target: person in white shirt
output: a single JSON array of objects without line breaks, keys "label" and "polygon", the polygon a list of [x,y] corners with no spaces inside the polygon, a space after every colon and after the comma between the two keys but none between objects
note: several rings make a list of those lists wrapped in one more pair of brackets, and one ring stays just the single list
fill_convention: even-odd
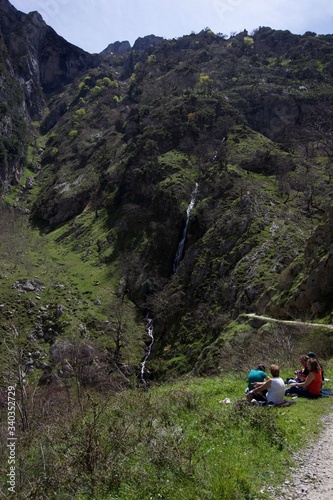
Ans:
[{"label": "person in white shirt", "polygon": [[256,400],[256,394],[262,394],[263,391],[267,390],[266,399],[267,403],[276,405],[280,404],[284,401],[285,389],[285,385],[283,380],[280,376],[280,367],[275,364],[270,365],[270,370],[272,377],[264,382],[258,382],[253,385],[255,385],[254,389],[248,392],[247,397],[248,401]]}]

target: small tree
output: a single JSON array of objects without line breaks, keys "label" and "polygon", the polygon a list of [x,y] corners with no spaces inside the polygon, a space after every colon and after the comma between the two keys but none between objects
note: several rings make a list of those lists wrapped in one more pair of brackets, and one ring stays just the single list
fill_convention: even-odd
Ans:
[{"label": "small tree", "polygon": [[122,349],[128,345],[128,341],[127,330],[128,326],[126,321],[126,317],[124,303],[124,296],[113,305],[111,312],[111,337],[115,344],[114,351],[114,360],[117,365],[120,362]]},{"label": "small tree", "polygon": [[204,73],[200,73],[199,78],[198,84],[197,85],[200,92],[203,93],[211,94],[213,81],[209,76]]},{"label": "small tree", "polygon": [[25,383],[25,373],[24,369],[26,362],[26,357],[25,348],[20,340],[18,331],[13,324],[11,327],[11,332],[4,337],[2,342],[4,346],[4,357],[2,361],[1,379],[1,383],[7,387],[10,386],[15,387],[15,404],[20,418],[21,426],[21,431],[28,431],[30,426],[29,409],[29,399]]}]

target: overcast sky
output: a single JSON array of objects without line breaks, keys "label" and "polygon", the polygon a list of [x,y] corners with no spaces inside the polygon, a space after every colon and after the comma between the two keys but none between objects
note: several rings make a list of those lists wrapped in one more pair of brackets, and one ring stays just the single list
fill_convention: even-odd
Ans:
[{"label": "overcast sky", "polygon": [[288,29],[293,33],[302,34],[306,31],[313,31],[319,34],[333,34],[333,0],[9,0],[17,9],[27,13],[36,10],[41,14],[46,23],[54,28],[56,32],[70,42],[89,52],[101,52],[111,42],[128,40],[132,46],[137,38],[152,34],[170,39],[195,32],[196,33],[208,27],[216,33],[223,33],[227,35],[246,29],[250,32],[260,26],[268,26],[275,29]]}]

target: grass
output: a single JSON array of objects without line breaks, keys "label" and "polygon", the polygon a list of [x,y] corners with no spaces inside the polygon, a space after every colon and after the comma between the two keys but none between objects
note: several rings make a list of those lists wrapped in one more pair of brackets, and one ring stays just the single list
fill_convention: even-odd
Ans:
[{"label": "grass", "polygon": [[[107,267],[99,262],[100,257],[97,247],[97,241],[105,238],[104,222],[103,214],[93,225],[93,230],[89,229],[95,213],[84,213],[75,224],[81,233],[81,237],[67,237],[59,243],[58,239],[72,227],[70,222],[52,233],[41,235],[28,224],[27,216],[13,211],[3,210],[1,222],[0,251],[1,262],[0,271],[1,301],[4,306],[1,319],[1,330],[5,336],[15,327],[25,342],[27,352],[36,349],[36,345],[27,341],[27,335],[35,329],[35,325],[41,322],[41,314],[48,314],[48,321],[52,322],[52,328],[61,333],[61,340],[80,338],[80,325],[87,326],[87,341],[92,341],[104,348],[112,348],[113,344],[111,328],[118,322],[121,313],[122,328],[126,334],[127,340],[123,350],[124,357],[130,364],[139,365],[144,349],[142,338],[146,328],[138,317],[136,307],[128,299],[121,302],[115,291],[119,282],[119,275],[111,265]],[[36,292],[25,292],[13,284],[28,280],[40,280],[43,284],[43,290],[36,299]],[[61,306],[64,312],[57,322],[52,312],[57,306]],[[43,343],[37,347],[44,352],[50,347]],[[28,309],[28,303],[33,305]]]},{"label": "grass", "polygon": [[[298,397],[296,404],[287,408],[266,408],[250,406],[243,401],[247,375],[229,373],[220,378],[199,378],[187,377],[174,383],[153,387],[147,391],[135,389],[113,394],[98,394],[90,391],[82,392],[79,406],[73,389],[39,388],[34,395],[34,408],[31,412],[31,425],[28,433],[20,433],[20,491],[16,498],[54,498],[54,493],[59,498],[133,500],[138,498],[147,499],[219,499],[270,499],[264,490],[269,485],[277,485],[285,480],[293,463],[292,454],[314,439],[321,429],[321,416],[333,410],[331,397],[309,402]],[[326,365],[326,376],[332,376],[333,363]],[[218,404],[224,397],[230,397],[232,404]],[[37,412],[43,407],[43,419]],[[2,438],[6,430],[2,426]]]},{"label": "grass", "polygon": [[[148,391],[135,388],[136,382],[132,376],[130,389],[118,393],[117,380],[111,390],[98,392],[81,386],[78,378],[46,387],[38,386],[36,374],[28,378],[24,391],[17,388],[17,394],[26,410],[28,429],[23,433],[21,416],[17,413],[17,431],[19,442],[17,498],[57,498],[130,500],[151,498],[196,500],[200,499],[269,499],[264,490],[269,484],[277,485],[285,479],[292,464],[292,452],[306,445],[321,429],[321,416],[333,410],[331,398],[314,401],[298,399],[295,405],[284,409],[252,407],[242,403],[246,381],[246,373],[224,372],[220,377],[202,378],[186,377],[176,382],[151,387]],[[95,245],[96,238],[103,239],[104,213],[95,221],[92,235],[89,229],[94,213],[84,213],[75,223],[81,235],[80,240],[74,236],[59,240],[70,228],[71,223],[47,235],[39,236],[26,230],[26,219],[18,217],[3,219],[1,248],[3,281],[2,290],[15,294],[4,302],[16,301],[17,313],[10,321],[15,323],[25,306],[14,297],[17,292],[11,288],[12,282],[23,277],[37,277],[45,281],[45,291],[41,296],[41,303],[64,303],[67,310],[63,317],[68,326],[67,333],[75,334],[75,325],[82,320],[107,318],[115,295],[110,293],[118,279],[112,269],[97,265],[98,255]],[[129,325],[132,338],[126,358],[131,364],[140,359],[140,351],[138,325]],[[5,410],[3,406],[0,427],[1,466],[7,470]],[[111,341],[99,331],[99,343],[105,347]],[[325,367],[328,379],[333,377],[333,363],[327,363]],[[102,301],[100,312],[92,303],[98,297]],[[126,322],[134,317],[134,311],[125,311]],[[218,404],[225,397],[231,398],[231,405]],[[3,370],[9,361],[3,358]],[[56,287],[59,283],[65,286],[65,290]],[[282,373],[285,379],[292,371]],[[8,249],[16,249],[12,256]],[[7,396],[2,388],[2,399]],[[3,481],[2,492],[7,490]],[[319,340],[313,339],[317,348]]]}]

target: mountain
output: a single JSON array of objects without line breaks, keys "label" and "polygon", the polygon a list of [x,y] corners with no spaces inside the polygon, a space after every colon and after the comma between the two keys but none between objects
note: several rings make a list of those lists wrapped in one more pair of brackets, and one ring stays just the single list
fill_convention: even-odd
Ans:
[{"label": "mountain", "polygon": [[0,32],[1,68],[2,77],[1,86],[1,141],[0,148],[2,161],[1,176],[3,181],[2,188],[7,189],[9,183],[15,182],[22,176],[24,149],[27,145],[27,131],[29,119],[34,120],[40,120],[46,108],[47,96],[54,92],[60,92],[65,85],[73,81],[78,73],[98,64],[98,57],[90,55],[70,44],[56,34],[53,29],[47,26],[39,14],[35,12],[26,15],[17,11],[7,0],[0,0]]},{"label": "mountain", "polygon": [[[133,46],[133,50],[138,51],[143,50],[147,50],[153,47],[156,47],[162,43],[163,39],[162,37],[158,37],[154,35],[148,35],[144,37],[139,37],[135,42]],[[118,41],[108,45],[108,47],[102,51],[102,54],[116,54],[123,53],[127,52],[131,50],[131,44],[127,41]]]},{"label": "mountain", "polygon": [[[7,0],[0,0],[1,56],[1,191],[4,201],[3,225],[9,231],[8,207],[29,217],[31,246],[48,246],[58,255],[59,267],[43,271],[48,279],[63,266],[70,293],[54,284],[42,309],[23,304],[21,299],[8,294],[6,307],[17,312],[7,315],[3,327],[6,333],[15,320],[22,335],[38,342],[38,336],[53,347],[50,364],[54,367],[70,349],[60,344],[76,332],[81,343],[87,331],[96,353],[109,367],[111,352],[113,371],[138,370],[149,340],[142,327],[147,312],[154,321],[154,343],[149,361],[151,377],[168,377],[194,369],[198,374],[217,371],[222,353],[230,349],[240,355],[244,350],[255,355],[250,339],[256,330],[248,323],[240,323],[243,314],[256,312],[284,319],[295,318],[331,322],[333,283],[332,264],[332,151],[333,35],[317,35],[309,31],[302,36],[261,26],[252,35],[245,31],[229,38],[208,29],[168,41],[153,35],[138,40],[132,48],[125,42],[115,42],[99,55],[91,55],[65,41],[46,25],[38,13],[23,14],[15,10]],[[19,276],[15,262],[16,287],[21,294],[44,287],[30,276]],[[332,344],[322,344],[326,355],[332,355]],[[62,313],[60,301],[66,301],[66,314]],[[2,282],[4,293],[9,293],[7,281]],[[183,251],[176,257],[182,239]],[[40,258],[37,270],[45,265]]]}]

